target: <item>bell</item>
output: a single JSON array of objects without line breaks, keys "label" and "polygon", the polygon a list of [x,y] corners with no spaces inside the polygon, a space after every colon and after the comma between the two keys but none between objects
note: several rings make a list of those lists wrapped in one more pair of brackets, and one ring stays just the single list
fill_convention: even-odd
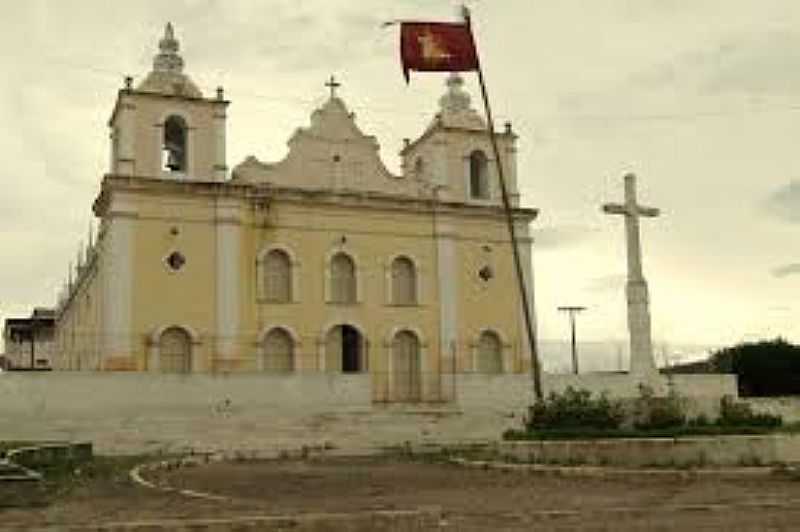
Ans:
[{"label": "bell", "polygon": [[182,166],[181,156],[180,152],[178,148],[173,146],[167,146],[166,148],[168,151],[167,166],[172,172],[178,171],[183,169]]}]

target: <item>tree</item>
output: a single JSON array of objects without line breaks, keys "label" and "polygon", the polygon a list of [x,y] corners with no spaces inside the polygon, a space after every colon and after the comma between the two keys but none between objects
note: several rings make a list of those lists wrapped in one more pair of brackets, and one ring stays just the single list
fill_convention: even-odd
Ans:
[{"label": "tree", "polygon": [[781,338],[753,343],[743,343],[715,352],[710,359],[710,365],[714,372],[733,373],[738,376],[739,393],[743,396],[775,396],[800,394],[800,346],[794,345]]},{"label": "tree", "polygon": [[708,373],[732,373],[737,375],[738,379],[739,394],[743,396],[767,396],[800,395],[800,346],[794,345],[779,337],[773,340],[765,340],[757,342],[742,343],[716,351],[706,360],[674,366],[665,370],[665,373],[687,374]]}]

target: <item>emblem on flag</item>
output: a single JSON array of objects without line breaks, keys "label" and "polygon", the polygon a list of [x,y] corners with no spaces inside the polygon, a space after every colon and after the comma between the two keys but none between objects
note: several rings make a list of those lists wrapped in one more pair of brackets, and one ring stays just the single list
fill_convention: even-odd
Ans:
[{"label": "emblem on flag", "polygon": [[447,71],[451,72],[477,70],[478,66],[477,54],[471,31],[468,25],[461,23],[423,22],[402,22],[401,27],[401,58],[404,76],[409,82],[409,71]]}]

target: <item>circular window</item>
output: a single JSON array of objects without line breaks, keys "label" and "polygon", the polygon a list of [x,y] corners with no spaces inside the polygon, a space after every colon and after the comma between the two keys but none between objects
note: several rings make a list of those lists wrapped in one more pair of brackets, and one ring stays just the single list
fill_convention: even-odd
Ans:
[{"label": "circular window", "polygon": [[167,264],[173,271],[177,271],[181,269],[186,263],[186,259],[182,253],[175,251],[170,254],[166,259]]}]

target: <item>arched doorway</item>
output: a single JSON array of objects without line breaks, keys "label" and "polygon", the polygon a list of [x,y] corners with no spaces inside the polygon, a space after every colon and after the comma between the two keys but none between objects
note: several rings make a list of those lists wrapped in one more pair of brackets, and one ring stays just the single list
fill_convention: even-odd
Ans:
[{"label": "arched doorway", "polygon": [[356,373],[365,370],[365,340],[358,330],[350,325],[343,324],[333,327],[326,336],[325,366],[326,372],[333,372]]},{"label": "arched doorway", "polygon": [[191,372],[191,358],[192,344],[190,335],[183,329],[179,327],[170,327],[162,333],[159,339],[159,365],[160,371],[167,373],[187,373]]},{"label": "arched doorway", "polygon": [[404,402],[418,402],[421,398],[421,362],[420,343],[416,333],[406,330],[395,334],[392,345],[392,394],[394,400]]}]

